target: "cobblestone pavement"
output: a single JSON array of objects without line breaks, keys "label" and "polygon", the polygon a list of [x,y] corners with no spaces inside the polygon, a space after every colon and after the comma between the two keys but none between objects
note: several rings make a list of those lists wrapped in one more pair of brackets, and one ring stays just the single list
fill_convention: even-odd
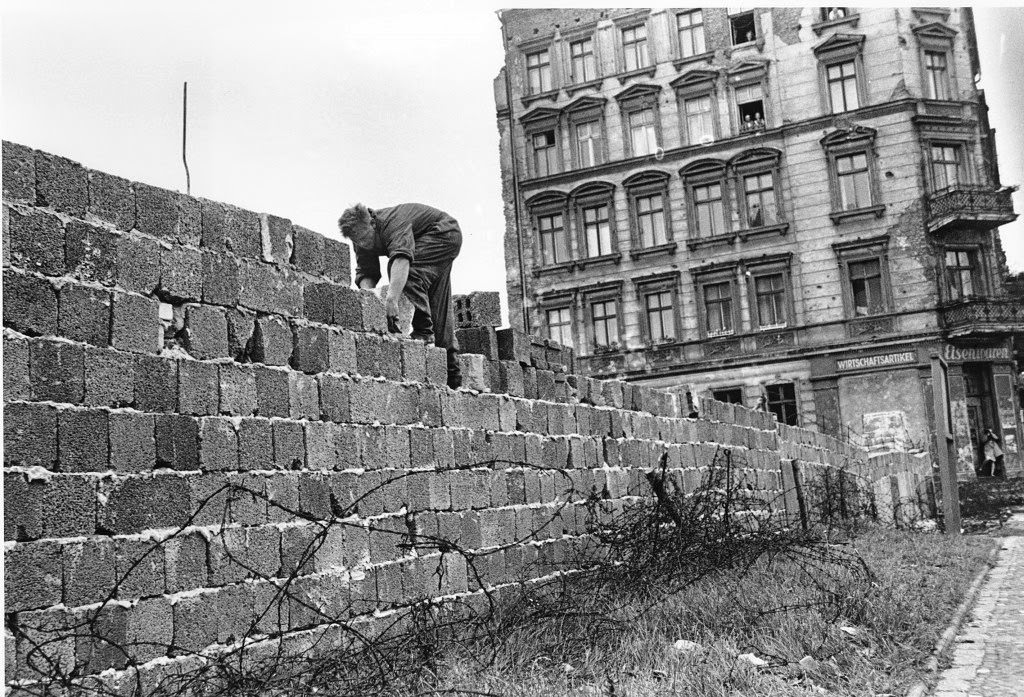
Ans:
[{"label": "cobblestone pavement", "polygon": [[969,622],[964,624],[955,640],[952,667],[941,672],[939,682],[933,693],[934,697],[1024,697],[1024,535],[1024,512],[1018,511],[1007,524],[997,562],[983,584]]}]

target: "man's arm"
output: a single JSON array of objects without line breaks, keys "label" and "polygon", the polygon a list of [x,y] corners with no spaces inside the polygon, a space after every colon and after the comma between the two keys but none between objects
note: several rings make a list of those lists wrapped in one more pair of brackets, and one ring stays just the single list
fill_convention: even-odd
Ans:
[{"label": "man's arm", "polygon": [[385,313],[387,317],[398,317],[399,313],[399,302],[407,282],[410,266],[410,260],[403,256],[398,256],[393,259],[389,269],[389,283],[387,297],[385,300]]}]

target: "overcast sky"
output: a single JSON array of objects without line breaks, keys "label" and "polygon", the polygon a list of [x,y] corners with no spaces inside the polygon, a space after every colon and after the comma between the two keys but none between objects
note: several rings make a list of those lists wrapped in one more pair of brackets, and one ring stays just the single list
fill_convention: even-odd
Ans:
[{"label": "overcast sky", "polygon": [[[375,208],[403,201],[422,201],[449,211],[461,221],[466,240],[454,276],[454,291],[504,290],[503,221],[492,81],[503,61],[496,4],[485,2],[219,2],[184,0],[161,3],[113,0],[2,0],[2,138],[73,158],[88,167],[172,189],[186,190],[181,157],[182,82],[189,81],[188,151],[192,194],[281,215],[327,235],[335,235],[337,215],[357,199]],[[1004,184],[1024,182],[1024,91],[1022,85],[1024,9],[978,10],[976,18],[992,123],[997,128]],[[1024,221],[1001,230],[1011,269],[1024,272]],[[1024,212],[1024,198],[1018,193],[1015,210]]]}]

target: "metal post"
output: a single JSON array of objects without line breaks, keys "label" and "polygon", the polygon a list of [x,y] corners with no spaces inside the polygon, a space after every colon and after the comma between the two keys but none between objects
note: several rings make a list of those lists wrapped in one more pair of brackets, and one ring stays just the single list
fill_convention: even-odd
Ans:
[{"label": "metal post", "polygon": [[945,533],[949,535],[961,535],[961,521],[954,444],[951,428],[951,419],[947,377],[948,367],[940,355],[931,354],[931,367],[935,432],[935,449],[938,460],[942,495],[942,503]]},{"label": "metal post", "polygon": [[182,140],[182,156],[186,177],[186,193],[190,196],[190,175],[187,160],[186,148],[187,132],[187,80],[183,85],[183,117]]}]

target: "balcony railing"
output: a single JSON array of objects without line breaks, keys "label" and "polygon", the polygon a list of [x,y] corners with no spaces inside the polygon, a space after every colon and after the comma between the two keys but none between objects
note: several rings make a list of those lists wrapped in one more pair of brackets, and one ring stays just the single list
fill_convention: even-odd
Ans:
[{"label": "balcony railing", "polygon": [[968,299],[949,303],[940,309],[943,326],[951,337],[974,335],[1001,335],[1024,332],[1024,304],[1014,300],[976,299]]},{"label": "balcony railing", "polygon": [[928,232],[934,232],[951,225],[957,224],[984,229],[993,228],[1013,221],[1018,216],[1014,213],[1011,195],[1015,187],[996,188],[982,185],[957,184],[932,194],[926,198]]}]

